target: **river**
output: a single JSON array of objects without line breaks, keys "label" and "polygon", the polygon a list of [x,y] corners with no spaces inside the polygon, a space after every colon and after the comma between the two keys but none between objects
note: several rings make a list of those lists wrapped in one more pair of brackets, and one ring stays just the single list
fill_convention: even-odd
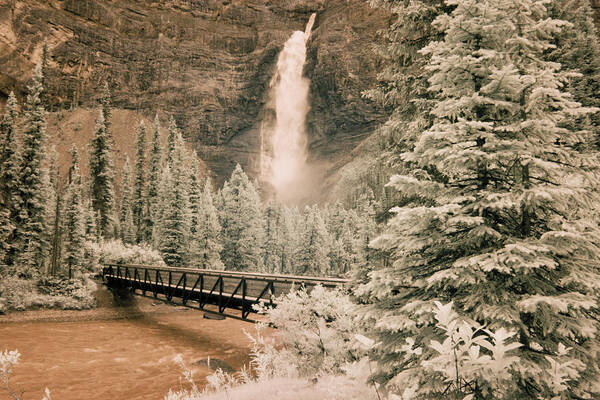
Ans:
[{"label": "river", "polygon": [[[162,399],[169,389],[181,387],[181,370],[173,361],[174,355],[181,354],[185,363],[194,371],[195,379],[200,386],[205,383],[204,377],[214,372],[202,363],[208,358],[221,360],[236,370],[249,363],[249,340],[243,331],[254,332],[254,327],[249,323],[232,319],[216,320],[203,318],[203,312],[159,303],[153,299],[134,297],[133,301],[123,306],[114,305],[107,289],[99,288],[99,309],[86,311],[36,311],[28,313],[15,313],[0,317],[0,350],[18,349],[21,354],[21,361],[14,371],[10,385],[19,392],[24,391],[24,398],[30,400],[42,398],[45,387],[50,388],[54,400],[132,399]],[[0,388],[0,400],[8,395]],[[49,320],[44,320],[44,315],[53,315]]]}]

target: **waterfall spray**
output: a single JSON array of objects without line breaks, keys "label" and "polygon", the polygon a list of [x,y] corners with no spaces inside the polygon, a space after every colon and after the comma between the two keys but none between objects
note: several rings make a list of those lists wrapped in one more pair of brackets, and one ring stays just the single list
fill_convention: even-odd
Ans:
[{"label": "waterfall spray", "polygon": [[278,58],[277,65],[277,70],[271,82],[273,103],[275,112],[274,126],[263,127],[262,132],[261,171],[262,179],[270,183],[279,199],[285,201],[296,197],[303,184],[303,178],[306,171],[307,149],[307,142],[305,128],[305,122],[309,107],[308,97],[310,81],[302,75],[303,69],[306,59],[306,45],[315,20],[316,14],[312,14],[304,31],[295,31],[285,44]]}]

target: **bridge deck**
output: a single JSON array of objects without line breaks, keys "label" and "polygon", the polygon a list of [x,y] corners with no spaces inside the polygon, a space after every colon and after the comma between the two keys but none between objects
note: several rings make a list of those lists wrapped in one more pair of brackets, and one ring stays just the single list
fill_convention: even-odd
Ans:
[{"label": "bridge deck", "polygon": [[225,309],[240,310],[242,319],[247,319],[248,315],[254,311],[252,305],[260,303],[275,305],[275,298],[292,290],[299,287],[304,287],[309,291],[318,285],[330,288],[341,286],[349,282],[345,279],[240,272],[166,267],[157,267],[142,265],[118,265],[108,264],[103,269],[103,277],[109,286],[131,288],[134,292],[139,289],[144,295],[149,291],[156,297],[163,294],[169,302],[174,298],[180,298],[184,306],[194,300],[202,310],[206,304],[217,305],[219,313],[224,313]]}]

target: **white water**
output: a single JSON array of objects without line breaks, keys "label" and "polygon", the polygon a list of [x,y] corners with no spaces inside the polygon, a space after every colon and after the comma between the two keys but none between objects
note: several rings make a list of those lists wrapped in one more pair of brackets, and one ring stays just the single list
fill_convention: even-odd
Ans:
[{"label": "white water", "polygon": [[283,49],[278,58],[276,73],[271,82],[272,90],[272,96],[276,117],[274,126],[264,127],[261,133],[263,145],[261,157],[261,178],[271,184],[278,199],[285,202],[296,199],[306,183],[307,142],[305,128],[305,121],[309,108],[308,98],[310,81],[302,75],[303,69],[306,59],[306,45],[315,20],[316,14],[312,14],[307,24],[305,31],[295,31],[285,44]]}]

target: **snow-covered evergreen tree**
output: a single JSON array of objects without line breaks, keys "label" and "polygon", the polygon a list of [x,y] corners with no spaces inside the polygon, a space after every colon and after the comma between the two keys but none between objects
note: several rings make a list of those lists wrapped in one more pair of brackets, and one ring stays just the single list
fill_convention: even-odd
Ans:
[{"label": "snow-covered evergreen tree", "polygon": [[258,271],[262,270],[262,249],[264,238],[264,231],[260,198],[255,185],[251,182],[238,163],[229,180],[223,187],[222,192],[223,206],[222,210],[223,248],[221,258],[227,269],[237,270]]},{"label": "snow-covered evergreen tree", "polygon": [[18,182],[19,194],[22,204],[16,225],[17,241],[20,245],[21,256],[18,262],[22,264],[19,268],[21,275],[30,276],[43,272],[48,249],[47,234],[47,222],[45,218],[45,206],[46,202],[43,178],[42,163],[45,156],[46,123],[45,118],[46,111],[40,97],[43,90],[42,83],[41,65],[36,65],[24,109],[24,123],[22,161]]},{"label": "snow-covered evergreen tree", "polygon": [[190,230],[189,182],[185,162],[185,149],[182,137],[179,133],[175,139],[175,147],[173,151],[171,164],[166,166],[163,172],[161,193],[163,197],[160,202],[160,208],[161,219],[158,233],[159,249],[165,262],[172,266],[184,266],[188,258]]},{"label": "snow-covered evergreen tree", "polygon": [[173,160],[173,154],[175,150],[176,144],[176,139],[180,132],[174,119],[172,115],[169,120],[168,132],[167,143],[167,151],[166,158],[167,164],[171,164]]},{"label": "snow-covered evergreen tree", "polygon": [[196,221],[196,226],[192,234],[192,239],[191,252],[193,255],[193,266],[204,269],[215,269],[220,270],[225,268],[221,261],[220,254],[223,247],[221,244],[221,226],[219,220],[217,211],[213,203],[213,196],[212,187],[209,177],[205,182],[203,190],[198,197],[198,215]]},{"label": "snow-covered evergreen tree", "polygon": [[[557,0],[549,4],[550,15],[555,18],[568,21],[571,25],[567,25],[554,39],[555,49],[551,51],[551,60],[562,64],[563,70],[578,73],[569,79],[568,89],[576,101],[587,107],[600,107],[600,45],[595,22],[593,18],[594,12],[588,0],[575,1],[571,0]],[[592,130],[592,139],[598,148],[600,145],[600,113],[597,112],[575,121],[581,128]]]},{"label": "snow-covered evergreen tree", "polygon": [[144,213],[147,208],[145,204],[146,196],[146,166],[146,127],[143,119],[140,123],[137,136],[136,147],[136,152],[135,175],[132,203],[133,217],[136,234],[136,242],[139,243],[147,236],[146,228],[144,225],[145,218]]},{"label": "snow-covered evergreen tree", "polygon": [[149,169],[147,189],[146,208],[145,214],[146,216],[146,224],[145,222],[146,236],[143,240],[149,243],[154,243],[153,235],[154,227],[158,218],[157,211],[157,207],[160,179],[160,175],[162,159],[162,149],[160,139],[160,121],[157,113],[154,122],[149,159]]},{"label": "snow-covered evergreen tree", "polygon": [[13,92],[11,92],[8,99],[4,116],[0,125],[0,207],[3,219],[8,218],[3,226],[3,234],[7,235],[6,240],[2,240],[2,250],[4,254],[3,260],[8,265],[13,265],[15,254],[19,248],[18,243],[15,242],[14,233],[21,207],[21,199],[19,193],[19,181],[21,165],[21,158],[20,145],[17,134],[18,104]]},{"label": "snow-covered evergreen tree", "polygon": [[292,274],[296,269],[298,260],[296,258],[301,245],[302,234],[304,230],[304,223],[302,215],[297,207],[284,207],[282,210],[282,216],[278,230],[280,235],[281,251],[281,255],[280,264],[278,268],[278,272],[285,274]]},{"label": "snow-covered evergreen tree", "polygon": [[330,236],[327,230],[318,206],[306,207],[306,218],[305,229],[301,239],[300,246],[297,256],[297,264],[295,272],[297,274],[315,276],[326,276],[330,273],[329,266],[330,268],[329,256],[331,241]]},{"label": "snow-covered evergreen tree", "polygon": [[65,208],[65,258],[64,260],[68,269],[68,274],[70,278],[74,276],[82,270],[84,259],[84,243],[86,239],[86,230],[84,206],[82,193],[83,189],[82,181],[79,164],[79,158],[77,148],[73,145],[71,150],[72,160],[72,165],[69,172],[69,183],[66,191]]},{"label": "snow-covered evergreen tree", "polygon": [[100,102],[101,107],[104,118],[104,125],[106,130],[107,131],[111,141],[110,143],[112,146],[112,136],[110,130],[112,119],[112,97],[109,85],[106,80],[102,86]]},{"label": "snow-covered evergreen tree", "polygon": [[[598,163],[575,149],[586,139],[580,132],[569,130],[567,121],[587,113],[565,90],[566,74],[560,71],[561,65],[547,60],[552,40],[566,23],[548,17],[546,2],[530,0],[467,0],[446,2],[455,7],[451,14],[437,17],[435,25],[446,33],[444,40],[425,47],[422,53],[431,57],[427,65],[429,89],[433,97],[431,116],[434,124],[417,136],[413,150],[400,155],[408,165],[408,174],[394,176],[389,185],[418,199],[395,209],[386,231],[372,245],[391,254],[392,261],[369,273],[369,281],[357,289],[358,295],[367,295],[373,304],[367,316],[373,318],[378,338],[379,377],[399,388],[419,385],[422,396],[439,388],[432,387],[419,362],[430,357],[426,350],[421,357],[405,358],[399,350],[406,339],[425,344],[437,338],[433,324],[434,302],[454,302],[460,312],[488,329],[516,331],[522,344],[520,356],[513,369],[515,398],[597,398],[600,391],[597,360],[599,328],[597,309],[600,251],[600,235],[589,206],[598,201],[594,175],[584,172]],[[548,357],[560,351],[560,346],[572,347],[566,384],[560,388],[554,384],[553,369]],[[482,387],[474,398],[482,398]]]},{"label": "snow-covered evergreen tree", "polygon": [[120,213],[120,228],[121,238],[124,243],[128,243],[130,244],[135,243],[136,238],[135,234],[136,230],[133,218],[132,197],[131,168],[129,158],[127,155],[126,157],[123,169],[122,182],[122,193]]},{"label": "snow-covered evergreen tree", "polygon": [[280,273],[281,271],[283,245],[282,240],[285,240],[282,230],[283,221],[282,208],[272,200],[268,202],[264,212],[264,224],[265,238],[263,250],[263,267],[265,272],[272,273]]},{"label": "snow-covered evergreen tree", "polygon": [[379,53],[387,62],[384,69],[378,76],[380,84],[377,88],[366,92],[367,96],[384,106],[392,108],[392,115],[380,131],[385,157],[391,156],[392,160],[396,161],[395,152],[388,153],[387,150],[410,145],[417,134],[430,123],[425,111],[429,108],[426,77],[422,72],[429,56],[418,51],[432,41],[443,37],[443,33],[433,27],[431,22],[446,9],[453,7],[452,3],[445,6],[444,0],[416,0],[408,1],[386,0],[370,0],[371,5],[383,8],[392,13],[394,20],[385,34],[386,41],[379,48]]},{"label": "snow-covered evergreen tree", "polygon": [[188,190],[188,199],[190,206],[190,232],[191,238],[195,236],[197,226],[199,222],[199,217],[201,205],[201,192],[200,175],[199,162],[196,153],[192,154],[191,153],[190,166],[187,177],[189,185]]},{"label": "snow-covered evergreen tree", "polygon": [[91,198],[88,198],[84,208],[85,215],[86,235],[86,241],[96,242],[100,239],[100,235],[98,231],[96,213],[93,207],[92,200]]},{"label": "snow-covered evergreen tree", "polygon": [[101,109],[97,122],[94,136],[91,142],[90,155],[90,192],[94,209],[99,215],[98,228],[103,238],[114,238],[116,229],[116,223],[115,219],[116,215],[114,183],[114,167],[111,142],[110,136],[106,129],[105,121],[103,112]]}]

